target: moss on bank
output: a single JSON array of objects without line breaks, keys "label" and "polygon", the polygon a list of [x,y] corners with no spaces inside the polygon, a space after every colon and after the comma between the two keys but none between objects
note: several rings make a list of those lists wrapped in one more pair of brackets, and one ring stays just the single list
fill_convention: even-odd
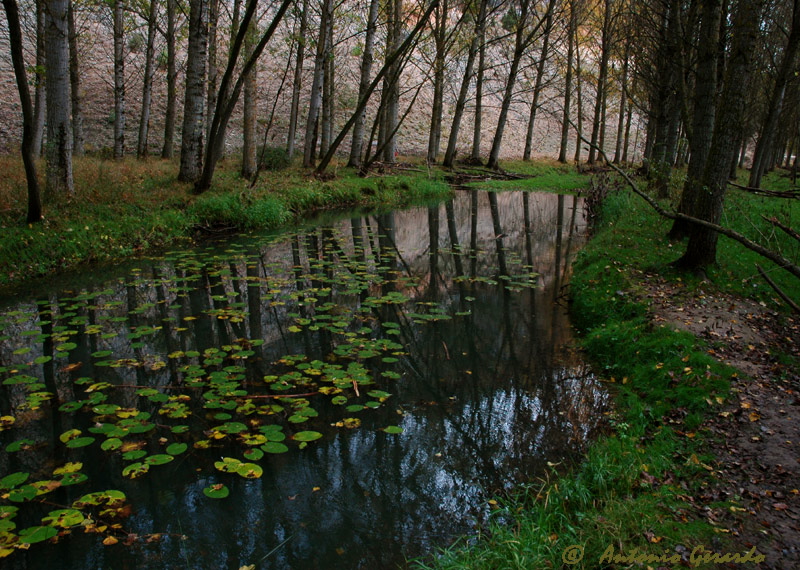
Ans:
[{"label": "moss on bank", "polygon": [[118,260],[172,246],[183,241],[189,241],[204,232],[266,230],[282,227],[322,210],[344,209],[358,206],[393,207],[448,197],[451,191],[440,175],[420,172],[360,179],[351,169],[340,169],[334,179],[324,181],[309,177],[301,169],[291,168],[275,172],[262,172],[254,188],[238,176],[235,164],[222,161],[213,189],[199,196],[193,196],[190,185],[177,182],[175,163],[156,159],[141,161],[130,159],[119,162],[83,157],[75,160],[76,197],[69,203],[45,204],[45,222],[31,226],[24,225],[25,181],[21,163],[17,157],[0,157],[0,168],[6,175],[0,184],[0,287],[9,286],[29,278],[58,272],[89,263]]}]

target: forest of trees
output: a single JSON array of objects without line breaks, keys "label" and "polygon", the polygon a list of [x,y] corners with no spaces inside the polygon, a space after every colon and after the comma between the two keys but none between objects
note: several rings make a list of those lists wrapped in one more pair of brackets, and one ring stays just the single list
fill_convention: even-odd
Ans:
[{"label": "forest of trees", "polygon": [[[6,150],[21,149],[29,181],[29,223],[41,217],[35,158],[45,156],[46,182],[41,198],[45,204],[73,194],[72,157],[87,152],[105,153],[116,160],[129,155],[179,157],[179,177],[201,192],[212,185],[215,165],[222,156],[241,160],[241,176],[254,177],[262,149],[279,149],[322,174],[333,160],[366,170],[374,161],[393,162],[399,154],[415,154],[450,168],[460,160],[499,169],[501,157],[552,156],[562,162],[641,164],[657,192],[666,197],[672,168],[689,165],[678,212],[718,223],[728,179],[735,166],[752,166],[749,186],[759,187],[763,173],[778,165],[794,165],[800,139],[798,52],[800,44],[800,0],[283,0],[4,0],[2,76],[5,107],[0,143]],[[713,262],[717,232],[677,219],[671,235],[691,238],[682,262],[689,268]]]}]

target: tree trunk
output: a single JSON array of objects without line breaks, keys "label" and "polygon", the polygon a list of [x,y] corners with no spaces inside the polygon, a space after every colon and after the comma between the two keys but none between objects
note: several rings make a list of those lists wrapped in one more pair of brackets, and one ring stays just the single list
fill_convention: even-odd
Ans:
[{"label": "tree trunk", "polygon": [[529,161],[531,156],[535,121],[539,103],[538,102],[541,94],[546,61],[549,55],[548,50],[554,10],[551,8],[547,13],[541,53],[537,68],[537,75],[534,87],[533,96],[527,129],[523,157],[523,161]]},{"label": "tree trunk", "polygon": [[596,160],[596,152],[598,147],[602,149],[604,145],[604,141],[601,132],[604,134],[604,129],[600,126],[605,113],[605,105],[607,85],[608,65],[610,56],[612,39],[611,36],[611,0],[603,0],[603,23],[601,35],[601,55],[599,65],[598,79],[590,146],[588,158],[588,163],[593,164]]},{"label": "tree trunk", "polygon": [[[378,16],[380,4],[379,0],[371,0],[368,14],[364,50],[361,63],[359,87],[359,101],[363,97],[370,84],[370,78],[374,56],[374,47]],[[350,154],[348,162],[348,166],[359,168],[361,164],[361,158],[366,120],[366,108],[357,115],[354,123]]]},{"label": "tree trunk", "polygon": [[[718,225],[722,215],[731,159],[736,150],[737,135],[741,131],[746,102],[746,95],[752,70],[752,59],[764,0],[740,0],[731,32],[733,37],[725,82],[716,118],[712,141],[703,177],[704,192],[698,193],[692,216]],[[676,264],[682,267],[693,270],[702,269],[716,262],[717,231],[695,224],[690,227],[686,251]]]},{"label": "tree trunk", "polygon": [[124,0],[113,0],[113,7],[114,81],[114,140],[113,157],[118,160],[123,158],[125,153],[125,80],[124,76],[125,68],[124,43],[125,39],[124,28]]},{"label": "tree trunk", "polygon": [[427,163],[432,164],[437,162],[441,138],[445,71],[445,60],[447,52],[447,21],[449,16],[448,11],[448,0],[442,0],[437,9],[433,33],[435,47],[434,66],[434,88],[427,154]]},{"label": "tree trunk", "polygon": [[15,0],[3,0],[8,26],[9,39],[12,61],[23,114],[23,127],[21,152],[26,174],[28,203],[26,223],[30,224],[38,222],[42,219],[42,212],[39,186],[36,169],[34,146],[35,141],[34,114],[25,66],[22,45],[23,47],[18,7]]},{"label": "tree trunk", "polygon": [[[564,104],[560,145],[558,161],[562,163],[567,163],[567,151],[570,121],[570,109],[572,90],[572,83],[573,69],[572,62],[574,50],[574,37],[577,24],[576,8],[574,0],[570,4],[570,13],[567,30],[568,41],[564,95]],[[579,140],[575,144],[577,145],[581,144]]]},{"label": "tree trunk", "polygon": [[73,155],[84,155],[83,115],[82,110],[82,94],[80,84],[80,77],[79,70],[77,34],[74,15],[74,7],[72,2],[70,2],[68,13],[69,41],[69,69],[71,92],[72,127],[73,139]]},{"label": "tree trunk", "polygon": [[[243,142],[241,176],[246,179],[251,180],[257,173],[257,146],[256,141],[257,119],[257,66],[253,66],[244,77],[243,98]],[[251,58],[255,45],[255,36],[257,29],[255,21],[251,21],[250,28],[247,33],[244,46],[245,58]]]},{"label": "tree trunk", "polygon": [[46,0],[36,0],[37,21],[36,34],[36,63],[34,83],[34,109],[33,140],[32,145],[34,154],[37,158],[42,155],[46,110],[46,81],[45,77],[46,55],[46,12],[45,8]]},{"label": "tree trunk", "polygon": [[783,53],[783,58],[777,72],[765,121],[755,149],[748,186],[759,189],[761,183],[761,179],[770,164],[766,159],[769,150],[773,146],[783,105],[787,85],[795,74],[797,55],[800,44],[800,0],[794,0],[792,20],[788,41]]},{"label": "tree trunk", "polygon": [[207,7],[206,0],[190,0],[189,29],[189,39],[185,80],[184,111],[180,160],[179,181],[192,182],[199,178],[203,164],[203,147],[204,125],[203,117],[204,105],[206,53],[207,43]]},{"label": "tree trunk", "polygon": [[[499,169],[499,157],[505,128],[522,57],[532,42],[535,35],[545,20],[545,15],[528,31],[530,0],[522,0],[518,17],[515,33],[515,47],[501,105],[500,113],[487,166],[493,169]],[[549,0],[547,14],[551,13],[557,0]]]},{"label": "tree trunk", "polygon": [[287,137],[287,153],[290,160],[294,155],[295,142],[299,111],[299,105],[303,66],[305,53],[307,26],[307,22],[308,0],[303,0],[302,10],[300,16],[300,26],[297,43],[298,44],[292,91],[290,114]]},{"label": "tree trunk", "polygon": [[[703,5],[700,35],[701,40],[698,44],[696,83],[695,88],[693,121],[689,139],[690,151],[690,160],[678,212],[693,216],[695,198],[703,191],[702,180],[711,146],[716,112],[718,48],[717,47],[722,4],[721,0],[706,0]],[[683,238],[688,234],[689,224],[684,220],[676,218],[669,233],[669,238],[674,240]]]},{"label": "tree trunk", "polygon": [[148,141],[151,106],[152,89],[155,63],[155,39],[158,11],[158,0],[150,0],[146,49],[145,60],[145,67],[138,141],[137,148],[137,158],[146,158],[148,155]]},{"label": "tree trunk", "polygon": [[624,136],[626,105],[629,60],[630,44],[630,40],[626,39],[624,54],[623,70],[620,88],[620,100],[618,116],[618,122],[616,135],[615,154],[612,162],[615,164],[620,164],[622,155],[622,145]]},{"label": "tree trunk", "polygon": [[583,111],[582,88],[582,75],[579,35],[578,30],[576,25],[574,32],[574,41],[576,62],[575,69],[576,91],[577,115],[576,128],[576,141],[574,157],[574,162],[579,165],[581,157],[581,144],[583,133]]},{"label": "tree trunk", "polygon": [[472,78],[475,60],[479,47],[485,25],[487,4],[487,0],[481,0],[476,19],[475,31],[468,50],[468,56],[465,70],[455,108],[446,151],[443,162],[443,166],[450,168],[453,166],[456,154],[456,148],[459,132],[464,110],[466,106],[467,97],[469,90],[469,85]]},{"label": "tree trunk", "polygon": [[316,161],[316,150],[317,136],[313,133],[317,132],[322,103],[323,76],[325,67],[324,60],[327,26],[325,20],[327,16],[330,0],[322,0],[321,11],[322,16],[316,49],[315,63],[311,89],[306,127],[303,166],[307,168],[313,167]]},{"label": "tree trunk", "polygon": [[218,43],[217,22],[219,18],[219,0],[206,0],[208,3],[208,23],[207,52],[208,62],[207,66],[206,103],[205,122],[206,120],[206,140],[210,140],[211,123],[213,118],[218,89]]},{"label": "tree trunk", "polygon": [[165,126],[163,146],[161,156],[165,159],[169,159],[173,157],[174,153],[174,139],[176,116],[176,87],[177,79],[175,38],[176,32],[176,6],[177,0],[166,0],[167,4],[167,30],[166,34],[167,56],[167,97],[165,117]]},{"label": "tree trunk", "polygon": [[[379,138],[379,145],[383,147],[383,161],[394,163],[397,152],[397,140],[396,135],[399,113],[400,79],[401,68],[399,60],[394,62],[388,69],[382,95],[384,100],[383,105],[384,110],[383,133]],[[390,4],[391,14],[389,24],[389,35],[387,39],[387,54],[397,52],[398,46],[402,43],[403,25],[403,5],[402,0],[392,0]]]},{"label": "tree trunk", "polygon": [[253,50],[253,52],[243,65],[234,84],[233,78],[246,33],[254,16],[257,0],[248,1],[246,12],[230,51],[226,68],[221,81],[208,141],[202,173],[194,187],[194,192],[198,194],[210,188],[216,164],[222,154],[228,122],[233,113],[244,84],[245,77],[256,64],[259,58],[293,0],[284,0],[278,8],[270,24]]},{"label": "tree trunk", "polygon": [[[382,67],[359,102],[351,117],[343,127],[315,170],[317,174],[322,174],[329,164],[336,150],[352,127],[358,114],[363,110],[372,94],[379,83],[389,71],[415,42],[420,31],[426,24],[433,10],[437,6],[438,0],[432,0],[430,5],[418,20],[415,26],[395,51],[388,54]],[[389,134],[393,137],[394,133]]]},{"label": "tree trunk", "polygon": [[476,78],[476,85],[475,108],[473,126],[473,138],[470,159],[471,164],[481,164],[482,121],[484,76],[486,67],[486,49],[485,20],[482,28],[481,26],[478,40],[479,44],[478,68]]},{"label": "tree trunk", "polygon": [[333,22],[334,24],[333,2],[326,2],[326,8],[328,12],[325,19],[327,29],[325,35],[325,43],[323,57],[323,82],[321,107],[322,111],[320,146],[320,155],[324,155],[327,151],[333,137],[333,123],[335,118],[334,81]]},{"label": "tree trunk", "polygon": [[49,0],[46,5],[47,19],[46,53],[47,65],[46,82],[47,118],[46,172],[45,201],[49,203],[64,200],[71,200],[74,195],[74,187],[72,167],[72,141],[69,112],[70,106],[69,97],[68,5],[70,0]]}]

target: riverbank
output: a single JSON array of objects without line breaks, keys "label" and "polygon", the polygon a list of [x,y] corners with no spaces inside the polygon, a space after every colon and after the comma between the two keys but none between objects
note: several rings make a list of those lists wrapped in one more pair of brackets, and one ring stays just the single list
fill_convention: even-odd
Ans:
[{"label": "riverbank", "polygon": [[75,158],[75,198],[69,203],[45,204],[45,222],[31,226],[24,225],[26,196],[24,172],[17,156],[0,156],[0,169],[4,174],[0,191],[0,288],[14,287],[27,279],[56,273],[95,263],[114,261],[151,253],[205,236],[226,233],[287,227],[321,211],[359,207],[390,208],[446,198],[452,192],[441,172],[414,167],[398,169],[380,176],[359,177],[353,169],[338,169],[336,176],[325,180],[310,177],[305,170],[293,167],[272,171],[262,171],[254,187],[238,175],[237,165],[222,160],[213,189],[199,196],[193,196],[191,185],[176,181],[177,163],[159,159],[114,161],[88,157]]},{"label": "riverbank", "polygon": [[[669,225],[629,192],[616,190],[605,199],[593,238],[579,255],[573,268],[571,315],[588,358],[615,394],[616,412],[609,415],[610,432],[591,447],[583,463],[564,474],[554,473],[523,487],[497,504],[492,524],[468,548],[459,543],[417,566],[423,568],[556,568],[712,566],[720,562],[757,562],[762,554],[770,568],[797,567],[797,456],[794,446],[800,441],[791,407],[798,389],[798,322],[776,305],[773,291],[759,281],[753,263],[762,261],[736,244],[720,241],[719,266],[709,272],[708,281],[675,271],[670,266],[683,248],[664,239]],[[778,209],[791,217],[797,206],[733,191],[729,197],[727,223],[748,233],[761,231],[758,214]],[[775,274],[788,294],[799,297],[799,284]],[[762,331],[759,339],[744,336],[753,328]]]}]

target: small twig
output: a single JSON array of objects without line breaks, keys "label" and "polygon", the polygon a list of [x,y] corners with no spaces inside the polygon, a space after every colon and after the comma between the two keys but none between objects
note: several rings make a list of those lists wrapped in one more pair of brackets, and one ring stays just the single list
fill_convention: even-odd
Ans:
[{"label": "small twig", "polygon": [[792,228],[784,224],[774,217],[767,217],[762,215],[762,218],[767,221],[771,224],[779,228],[796,240],[800,241],[800,234]]},{"label": "small twig", "polygon": [[780,288],[766,273],[757,263],[756,267],[759,273],[764,279],[782,299],[785,302],[791,307],[794,312],[800,313],[800,306],[796,303],[783,292]]}]

